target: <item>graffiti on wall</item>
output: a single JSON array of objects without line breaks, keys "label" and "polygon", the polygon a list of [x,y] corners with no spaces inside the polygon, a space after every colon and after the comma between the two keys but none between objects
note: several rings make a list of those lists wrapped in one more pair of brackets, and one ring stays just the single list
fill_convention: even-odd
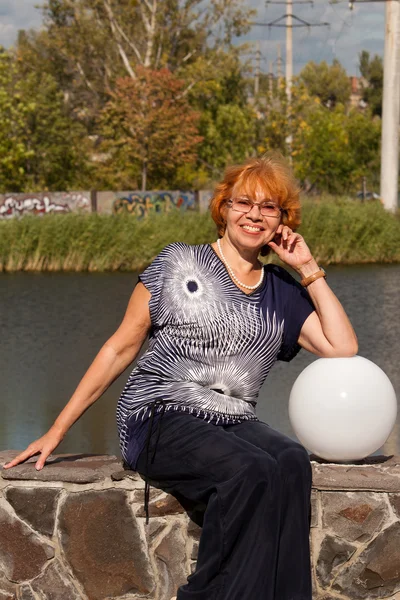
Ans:
[{"label": "graffiti on wall", "polygon": [[168,191],[168,192],[161,191],[159,192],[137,192],[119,193],[113,203],[113,214],[120,214],[126,213],[133,214],[139,218],[141,218],[153,213],[164,213],[175,209],[186,210],[191,210],[195,209],[195,194],[192,192]]},{"label": "graffiti on wall", "polygon": [[84,211],[86,212],[90,210],[90,192],[57,192],[53,193],[11,194],[0,195],[0,219],[5,219],[23,216],[27,214],[35,215],[39,215],[51,213],[67,213],[73,211]]}]

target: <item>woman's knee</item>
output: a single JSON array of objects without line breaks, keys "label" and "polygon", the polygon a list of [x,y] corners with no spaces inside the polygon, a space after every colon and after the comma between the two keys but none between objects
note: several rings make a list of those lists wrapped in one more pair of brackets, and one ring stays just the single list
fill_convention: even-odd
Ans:
[{"label": "woman's knee", "polygon": [[309,479],[311,476],[311,465],[309,455],[306,449],[299,443],[293,440],[290,440],[277,458],[279,466],[284,475],[294,474]]},{"label": "woman's knee", "polygon": [[279,468],[276,459],[264,452],[252,457],[248,460],[245,468],[242,474],[247,483],[251,483],[253,485],[261,484],[265,483],[270,485],[274,483],[279,475]]}]

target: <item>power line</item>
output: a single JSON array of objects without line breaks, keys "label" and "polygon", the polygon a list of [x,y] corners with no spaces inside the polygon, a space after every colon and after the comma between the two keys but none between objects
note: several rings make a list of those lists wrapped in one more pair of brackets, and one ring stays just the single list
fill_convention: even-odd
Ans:
[{"label": "power line", "polygon": [[[302,4],[311,4],[313,7],[313,0],[266,0],[266,6],[274,4],[284,4],[286,7],[286,13],[278,18],[267,23],[257,22],[250,22],[253,25],[271,28],[274,27],[286,28],[286,90],[289,106],[291,102],[291,92],[293,72],[293,38],[292,36],[293,28],[301,28],[305,27],[309,28],[314,27],[329,26],[329,23],[324,22],[320,23],[311,23],[293,14],[293,5]],[[282,23],[283,19],[286,22]]]}]

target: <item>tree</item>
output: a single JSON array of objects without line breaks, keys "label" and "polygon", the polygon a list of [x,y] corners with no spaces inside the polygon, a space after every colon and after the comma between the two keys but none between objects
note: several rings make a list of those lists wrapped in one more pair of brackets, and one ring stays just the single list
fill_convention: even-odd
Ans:
[{"label": "tree", "polygon": [[383,77],[383,64],[382,59],[379,55],[375,55],[371,60],[369,52],[363,50],[359,56],[359,67],[361,75],[365,79],[365,84],[363,88],[363,99],[368,105],[373,115],[381,116],[382,112]]},{"label": "tree", "polygon": [[201,117],[200,131],[204,137],[204,141],[199,149],[199,159],[208,166],[215,178],[219,177],[224,168],[229,164],[240,162],[254,153],[255,123],[255,113],[250,107],[241,107],[235,104],[220,104],[215,111],[211,110],[204,111]]},{"label": "tree", "polygon": [[0,187],[2,191],[24,192],[48,189],[59,190],[70,188],[73,184],[81,186],[86,172],[87,146],[84,129],[71,119],[65,108],[63,97],[55,81],[48,74],[21,72],[21,66],[12,54],[1,50],[0,55]]},{"label": "tree", "polygon": [[197,146],[202,139],[198,134],[198,123],[200,115],[190,107],[187,97],[183,94],[184,82],[176,77],[167,69],[155,70],[137,66],[137,75],[134,80],[128,77],[117,80],[115,90],[102,113],[100,125],[104,138],[103,149],[109,156],[107,163],[100,168],[116,169],[128,187],[132,186],[140,166],[142,191],[146,189],[149,181],[153,187],[166,184],[180,166],[195,161]]},{"label": "tree", "polygon": [[[68,94],[75,107],[89,120],[106,103],[117,78],[127,76],[134,80],[139,66],[157,70],[165,67],[174,72],[202,58],[207,50],[209,68],[213,65],[213,53],[217,54],[224,47],[231,47],[232,38],[246,32],[249,28],[249,18],[253,11],[244,7],[241,0],[213,0],[205,8],[202,0],[150,0],[135,2],[130,0],[49,0],[43,5],[45,30],[39,37],[29,39],[31,44],[40,45],[40,51],[52,69],[51,73],[57,77],[61,87]],[[186,80],[188,86],[196,85],[197,80]]]},{"label": "tree", "polygon": [[21,83],[18,79],[16,68],[11,55],[0,46],[0,191],[3,192],[23,189],[25,173],[24,166],[26,160],[32,157],[33,151],[27,146],[24,128],[26,117],[34,108],[34,104],[25,98],[21,92]]},{"label": "tree", "polygon": [[380,174],[380,153],[381,131],[381,120],[378,116],[373,117],[370,111],[361,113],[356,110],[352,110],[347,117],[346,127],[349,138],[349,145],[352,157],[352,162],[353,166],[351,179],[355,186],[360,189],[362,177],[366,177],[368,182],[369,187],[378,187]]},{"label": "tree", "polygon": [[[206,52],[196,61],[179,70],[187,81],[197,81],[196,85],[191,86],[188,92],[189,103],[201,113],[199,131],[203,139],[198,148],[198,158],[190,173],[186,172],[190,182],[203,186],[210,186],[220,177],[227,164],[240,161],[254,153],[255,125],[256,114],[248,104],[246,85],[239,49],[233,49],[227,53],[222,50],[216,53]],[[212,57],[212,66],[209,65]]]},{"label": "tree", "polygon": [[303,183],[308,182],[309,191],[313,188],[335,194],[347,192],[351,186],[351,177],[353,165],[348,133],[346,129],[346,114],[341,106],[329,110],[318,102],[314,102],[305,111],[294,134],[293,147],[293,155],[295,174]]},{"label": "tree", "polygon": [[339,61],[335,59],[330,67],[324,60],[318,64],[311,61],[303,68],[299,75],[299,81],[304,84],[307,89],[310,96],[318,97],[323,105],[329,108],[334,108],[339,103],[346,105],[349,101],[351,92],[351,87],[350,80],[345,70],[341,65]]}]

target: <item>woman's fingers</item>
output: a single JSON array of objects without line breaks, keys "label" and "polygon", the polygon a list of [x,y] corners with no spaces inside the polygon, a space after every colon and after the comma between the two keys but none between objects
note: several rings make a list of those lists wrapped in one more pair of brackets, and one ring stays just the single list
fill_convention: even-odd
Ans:
[{"label": "woman's fingers", "polygon": [[25,461],[29,458],[39,453],[40,449],[34,444],[30,444],[27,448],[11,461],[5,465],[4,466],[5,469],[7,469],[17,465]]},{"label": "woman's fingers", "polygon": [[43,449],[39,458],[37,461],[35,466],[36,470],[40,470],[43,468],[48,457],[51,453],[53,449]]}]

